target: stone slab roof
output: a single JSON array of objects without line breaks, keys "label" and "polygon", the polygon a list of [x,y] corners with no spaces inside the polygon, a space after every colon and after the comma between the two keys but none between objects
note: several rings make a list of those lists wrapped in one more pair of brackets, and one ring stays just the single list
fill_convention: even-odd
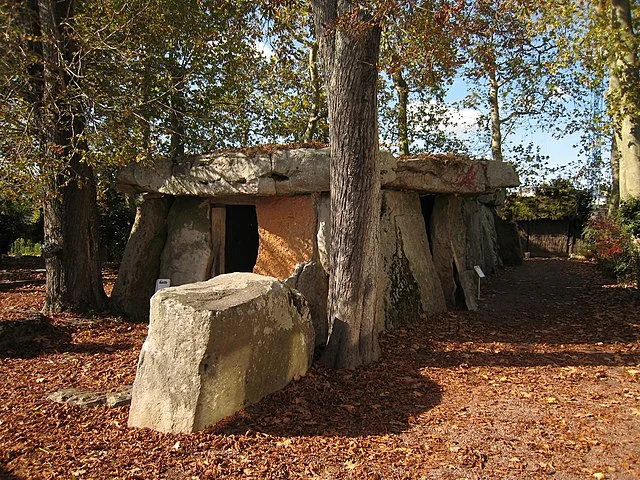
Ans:
[{"label": "stone slab roof", "polygon": [[[211,153],[190,157],[177,164],[168,159],[159,159],[151,164],[133,163],[124,168],[118,176],[118,186],[121,191],[131,193],[155,193],[179,196],[196,196],[214,198],[236,198],[262,196],[284,196],[329,191],[329,174],[330,156],[329,147],[319,148],[276,149],[269,152],[261,151]],[[386,189],[413,190],[422,193],[439,193],[480,194],[492,192],[499,188],[519,186],[518,176],[510,165],[493,161],[477,160],[449,155],[428,155],[410,158],[396,158],[388,152],[380,151],[381,185]]]}]

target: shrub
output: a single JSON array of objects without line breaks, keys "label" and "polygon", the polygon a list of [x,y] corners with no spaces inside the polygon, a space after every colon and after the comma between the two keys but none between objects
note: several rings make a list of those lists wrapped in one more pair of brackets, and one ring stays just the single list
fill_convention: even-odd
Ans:
[{"label": "shrub", "polygon": [[602,214],[596,214],[588,220],[584,233],[584,238],[598,264],[607,274],[614,275],[620,280],[630,280],[637,272],[639,256],[638,246],[634,238],[632,229],[628,224],[624,223],[622,215],[609,216]]},{"label": "shrub", "polygon": [[41,244],[33,241],[32,239],[18,238],[12,244],[9,251],[10,255],[27,255],[40,256],[41,252]]},{"label": "shrub", "polygon": [[619,207],[618,214],[621,224],[626,227],[629,231],[636,239],[640,239],[640,197],[634,197],[622,202]]},{"label": "shrub", "polygon": [[10,198],[4,194],[0,192],[0,254],[4,254],[8,253],[13,243],[19,238],[26,238],[33,239],[36,235],[39,224],[39,211],[36,209],[25,200],[18,200]]}]

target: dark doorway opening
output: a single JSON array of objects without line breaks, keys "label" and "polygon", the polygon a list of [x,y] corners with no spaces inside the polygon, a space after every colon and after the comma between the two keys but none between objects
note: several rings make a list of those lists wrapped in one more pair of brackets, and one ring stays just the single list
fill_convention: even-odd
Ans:
[{"label": "dark doorway opening", "polygon": [[259,241],[257,216],[255,205],[228,205],[226,208],[225,229],[226,233],[225,246],[225,273],[238,272],[252,272],[257,260]]},{"label": "dark doorway opening", "polygon": [[420,202],[422,215],[424,219],[429,246],[432,256],[433,254],[433,245],[431,231],[431,219],[433,212],[435,200],[435,195],[420,196]]}]

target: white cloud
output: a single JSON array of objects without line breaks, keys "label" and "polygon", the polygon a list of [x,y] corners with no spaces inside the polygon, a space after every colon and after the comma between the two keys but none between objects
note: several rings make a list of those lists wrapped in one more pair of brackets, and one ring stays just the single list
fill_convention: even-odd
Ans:
[{"label": "white cloud", "polygon": [[274,55],[274,51],[273,50],[270,46],[265,43],[261,41],[256,41],[255,44],[255,49],[268,60]]},{"label": "white cloud", "polygon": [[441,119],[440,130],[457,135],[463,135],[477,132],[481,129],[478,123],[483,113],[477,109],[467,108],[459,108],[452,105],[446,105],[438,104],[434,99],[428,102],[413,101],[408,105],[409,112],[415,116],[419,117],[418,113],[426,114],[428,116]]},{"label": "white cloud", "polygon": [[457,134],[466,134],[476,132],[480,130],[479,121],[483,113],[476,109],[466,108],[457,109],[459,108],[449,107],[447,113],[450,119],[449,125],[444,125],[445,130]]}]

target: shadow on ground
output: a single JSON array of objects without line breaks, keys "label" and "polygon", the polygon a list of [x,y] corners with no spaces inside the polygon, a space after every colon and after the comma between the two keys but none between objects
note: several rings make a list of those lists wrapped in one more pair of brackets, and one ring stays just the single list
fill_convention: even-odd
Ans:
[{"label": "shadow on ground", "polygon": [[429,367],[444,368],[472,366],[523,367],[556,366],[560,367],[579,366],[635,366],[640,364],[640,353],[634,354],[628,354],[597,352],[585,352],[571,351],[547,353],[523,352],[501,352],[497,353],[470,351],[468,352],[440,352],[424,354],[425,362]]},{"label": "shadow on ground", "polygon": [[448,312],[384,334],[381,341],[383,356],[378,363],[349,372],[330,372],[315,368],[304,378],[217,426],[218,433],[263,432],[280,436],[346,436],[379,435],[402,432],[410,426],[413,418],[437,406],[442,400],[442,387],[424,375],[430,367],[455,369],[476,366],[500,367],[579,366],[630,366],[640,364],[640,351],[622,351],[618,348],[608,349],[608,345],[639,341],[640,337],[640,311],[637,292],[614,287],[613,282],[598,275],[592,265],[563,259],[536,259],[525,262],[523,267],[503,270],[484,285],[484,298],[478,312]]},{"label": "shadow on ground", "polygon": [[[592,264],[564,259],[533,259],[525,262],[522,267],[502,270],[483,285],[483,298],[477,312],[450,312],[428,318],[426,326],[414,325],[407,327],[411,335],[426,335],[435,346],[419,350],[418,354],[428,366],[445,368],[461,366],[505,366],[526,367],[549,366],[632,366],[640,363],[640,351],[621,352],[615,345],[637,342],[640,338],[640,296],[637,290],[618,286],[611,280],[600,275]],[[439,348],[437,344],[447,344],[449,348]]]},{"label": "shadow on ground", "polygon": [[132,345],[128,343],[108,344],[91,342],[79,343],[73,343],[72,333],[76,327],[72,325],[61,325],[52,323],[49,318],[36,311],[25,311],[21,319],[5,321],[0,322],[0,358],[34,358],[41,354],[54,352],[84,354],[94,354],[111,353],[130,349]]},{"label": "shadow on ground", "polygon": [[0,465],[0,480],[24,480],[24,478],[15,475],[6,470],[6,467],[1,464]]},{"label": "shadow on ground", "polygon": [[58,332],[40,335],[29,341],[10,342],[0,345],[0,358],[16,358],[25,359],[34,358],[42,354],[53,353],[66,353],[95,355],[100,354],[107,354],[131,349],[132,345],[127,343],[117,344],[91,343],[73,343],[69,334],[63,330]]},{"label": "shadow on ground", "polygon": [[314,367],[307,375],[284,390],[271,395],[259,403],[246,409],[216,427],[216,433],[227,434],[255,431],[283,437],[300,436],[342,436],[351,437],[400,433],[408,429],[415,417],[433,408],[441,402],[442,392],[437,384],[420,373],[413,358],[394,358],[392,362],[383,360],[371,366],[360,368],[353,371],[326,371]]},{"label": "shadow on ground", "polygon": [[53,351],[62,345],[71,342],[70,332],[66,328],[54,325],[47,317],[36,311],[24,311],[21,319],[0,322],[0,357],[17,358],[32,358],[44,352]]},{"label": "shadow on ground", "polygon": [[12,291],[19,288],[21,293],[33,293],[39,290],[34,289],[25,288],[32,285],[41,285],[45,284],[45,279],[28,279],[26,280],[19,280],[3,282],[0,282],[0,292]]},{"label": "shadow on ground", "polygon": [[[451,340],[459,342],[502,342],[522,346],[525,351],[535,345],[605,344],[634,342],[640,340],[640,295],[637,290],[616,286],[614,281],[601,276],[592,264],[564,259],[531,259],[521,267],[502,270],[483,285],[483,297],[478,312],[453,312],[430,319],[431,329],[430,336],[435,340]],[[591,356],[588,352],[576,352],[576,359],[582,357],[587,364],[610,363],[610,359]],[[530,363],[534,365],[544,364],[545,360],[536,361],[532,356]],[[559,364],[571,360],[559,359]]]},{"label": "shadow on ground", "polygon": [[61,345],[59,351],[66,353],[91,354],[97,354],[112,353],[118,351],[124,351],[132,348],[132,344],[128,343],[113,344],[97,343],[92,343],[89,342],[85,343],[73,343]]}]

